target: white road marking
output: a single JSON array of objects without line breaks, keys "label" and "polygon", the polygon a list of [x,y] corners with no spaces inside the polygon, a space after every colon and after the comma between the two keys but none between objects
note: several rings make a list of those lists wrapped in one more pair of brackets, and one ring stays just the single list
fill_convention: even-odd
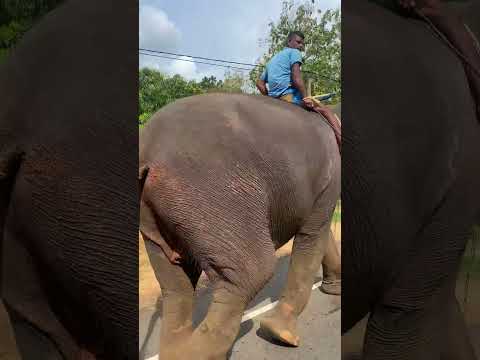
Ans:
[{"label": "white road marking", "polygon": [[[270,310],[274,308],[278,302],[279,301],[274,302],[266,305],[262,307],[252,311],[248,312],[245,313],[241,321],[242,323],[251,319]],[[322,282],[323,281],[319,281],[312,286],[312,290],[313,290],[321,286]]]},{"label": "white road marking", "polygon": [[[274,308],[278,302],[279,301],[274,302],[266,305],[258,309],[248,312],[245,313],[241,321],[242,323],[251,319],[270,310]],[[322,282],[323,281],[319,281],[312,286],[312,290],[314,290],[321,286]],[[158,355],[145,359],[148,360],[158,360]]]}]

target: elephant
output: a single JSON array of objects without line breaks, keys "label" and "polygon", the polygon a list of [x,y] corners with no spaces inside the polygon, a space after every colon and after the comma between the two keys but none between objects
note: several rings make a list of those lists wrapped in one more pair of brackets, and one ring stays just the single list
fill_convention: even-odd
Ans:
[{"label": "elephant", "polygon": [[386,359],[475,359],[455,293],[456,279],[466,244],[479,211],[480,184],[480,125],[462,64],[457,56],[423,21],[401,15],[385,5],[389,1],[351,1],[343,4],[342,52],[343,88],[342,207],[342,334],[346,334],[355,324],[368,315],[368,322],[363,344],[363,360]]},{"label": "elephant", "polygon": [[[139,177],[142,187],[140,210],[140,230],[146,241],[148,255],[162,290],[163,312],[159,359],[225,359],[239,331],[242,314],[248,304],[272,276],[275,266],[274,251],[295,236],[286,285],[275,309],[261,320],[261,328],[280,341],[293,346],[299,346],[299,337],[296,330],[297,319],[309,300],[315,275],[322,265],[324,275],[322,288],[325,293],[339,294],[341,285],[340,259],[330,228],[333,213],[340,194],[340,154],[333,131],[320,115],[274,98],[256,95],[211,93],[183,98],[162,108],[153,115],[140,134]],[[205,318],[196,328],[192,327],[193,293],[202,269],[214,285],[212,300]]]},{"label": "elephant", "polygon": [[137,177],[138,161],[138,125],[133,121],[137,116],[137,79],[138,64],[136,27],[130,28],[127,24],[138,19],[138,3],[125,1],[120,7],[116,1],[71,0],[49,13],[25,36],[0,67],[0,278],[1,302],[8,312],[8,317],[1,316],[3,336],[5,323],[11,323],[20,355],[24,359],[138,359],[138,236],[139,202]]},{"label": "elephant", "polygon": [[0,302],[0,355],[0,359],[19,360],[21,359],[20,356],[15,339],[14,333],[12,329],[9,317],[3,302]]}]

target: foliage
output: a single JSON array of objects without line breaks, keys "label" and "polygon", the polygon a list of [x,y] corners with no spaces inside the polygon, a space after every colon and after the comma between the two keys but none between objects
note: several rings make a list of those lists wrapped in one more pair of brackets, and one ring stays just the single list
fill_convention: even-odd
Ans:
[{"label": "foliage", "polygon": [[222,87],[223,83],[222,80],[217,80],[215,76],[211,76],[209,77],[205,77],[200,81],[199,86],[203,89],[207,91],[211,90],[215,90],[218,88]]},{"label": "foliage", "polygon": [[217,79],[213,76],[205,77],[200,81],[191,80],[187,80],[177,74],[173,76],[168,76],[155,70],[148,68],[142,68],[139,72],[139,123],[142,127],[154,113],[162,107],[178,99],[189,96],[211,92],[220,92],[237,93],[244,92],[244,88],[247,81],[241,73],[233,73],[227,72],[223,81]]},{"label": "foliage", "polygon": [[144,124],[155,111],[179,98],[198,94],[202,92],[200,86],[194,81],[187,81],[179,75],[169,77],[157,71],[146,68],[142,68],[139,73],[139,123]]},{"label": "foliage", "polygon": [[[284,0],[279,21],[269,23],[270,32],[267,38],[260,40],[260,44],[268,49],[259,62],[265,65],[272,57],[286,46],[287,37],[290,31],[302,31],[305,36],[305,45],[304,62],[302,68],[304,79],[310,77],[312,81],[312,94],[318,94],[332,92],[340,93],[341,49],[341,24],[340,9],[323,11],[316,9],[310,0],[296,7],[294,0]],[[263,70],[263,66],[260,68],[256,68],[250,72],[250,80],[253,85]],[[339,97],[335,100],[339,102]]]},{"label": "foliage", "polygon": [[14,47],[27,31],[44,15],[65,0],[0,0],[0,62],[2,62],[8,54],[10,50]]},{"label": "foliage", "polygon": [[[314,6],[309,2],[296,7],[293,0],[284,0],[282,13],[278,22],[269,24],[270,32],[269,37],[265,40],[268,50],[261,59],[261,63],[265,64],[270,58],[285,46],[288,33],[293,30],[302,31],[306,37],[306,48],[303,67],[304,77],[309,76],[313,79],[312,93],[317,94],[328,92],[340,92],[340,83],[323,78],[323,76],[339,80],[340,76],[340,10],[315,11]],[[158,109],[180,98],[209,92],[248,93],[253,92],[255,88],[255,82],[260,74],[261,69],[256,68],[246,77],[240,72],[233,72],[227,71],[223,80],[218,80],[213,76],[205,77],[199,82],[186,80],[179,75],[169,76],[152,69],[140,69],[139,80],[140,85],[139,94],[139,123],[142,127]],[[337,96],[334,103],[339,101],[341,97]]]},{"label": "foliage", "polygon": [[244,93],[249,92],[248,82],[248,78],[246,78],[243,72],[239,71],[234,72],[226,71],[224,78],[223,84],[217,88],[217,91],[231,93]]}]

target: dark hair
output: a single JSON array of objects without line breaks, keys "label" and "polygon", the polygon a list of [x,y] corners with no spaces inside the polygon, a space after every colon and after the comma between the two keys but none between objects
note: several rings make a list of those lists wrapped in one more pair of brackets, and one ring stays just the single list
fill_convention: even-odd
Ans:
[{"label": "dark hair", "polygon": [[291,32],[290,32],[287,38],[287,42],[288,42],[295,36],[297,36],[303,39],[304,41],[305,37],[304,34],[302,32],[298,31],[293,31]]}]

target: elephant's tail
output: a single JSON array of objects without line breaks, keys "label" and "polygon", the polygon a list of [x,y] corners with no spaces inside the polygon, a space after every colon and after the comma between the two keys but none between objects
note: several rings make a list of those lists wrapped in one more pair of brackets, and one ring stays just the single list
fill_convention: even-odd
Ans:
[{"label": "elephant's tail", "polygon": [[143,191],[144,186],[148,175],[149,169],[148,165],[144,165],[139,168],[138,178],[139,184],[139,198],[141,199]]},{"label": "elephant's tail", "polygon": [[144,187],[150,169],[147,164],[139,168],[138,178],[140,191],[140,231],[145,241],[150,240],[152,241],[161,248],[171,263],[176,265],[180,264],[181,257],[179,253],[166,242],[159,229],[154,208],[142,199]]}]

